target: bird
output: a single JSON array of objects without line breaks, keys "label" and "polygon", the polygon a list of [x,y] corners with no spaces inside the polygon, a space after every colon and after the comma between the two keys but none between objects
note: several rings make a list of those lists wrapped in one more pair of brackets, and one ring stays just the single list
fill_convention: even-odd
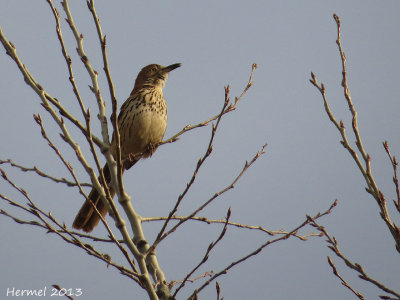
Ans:
[{"label": "bird", "polygon": [[[146,66],[139,72],[135,81],[134,87],[128,98],[122,105],[117,119],[120,137],[121,158],[123,162],[122,171],[129,169],[141,158],[147,158],[151,156],[157,148],[157,144],[161,142],[164,136],[167,124],[167,106],[163,95],[163,91],[169,72],[181,66],[180,62],[167,66],[163,66],[156,64],[151,64]],[[97,190],[93,187],[87,199],[82,206],[75,218],[72,227],[85,232],[90,232],[96,227],[100,220],[99,215],[94,211],[93,204],[104,218],[107,213],[107,208],[101,199]],[[103,166],[103,173],[113,199],[115,192],[109,185],[111,180],[110,172],[107,163]],[[117,149],[115,134],[113,136],[110,146],[111,153],[115,160]]]}]

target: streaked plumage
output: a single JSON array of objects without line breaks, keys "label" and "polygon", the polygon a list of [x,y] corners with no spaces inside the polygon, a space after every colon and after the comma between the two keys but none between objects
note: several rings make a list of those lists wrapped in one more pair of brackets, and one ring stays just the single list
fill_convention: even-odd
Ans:
[{"label": "streaked plumage", "polygon": [[[121,155],[123,160],[132,155],[143,153],[142,156],[124,165],[125,169],[129,169],[141,158],[146,158],[152,155],[155,150],[154,145],[162,141],[165,131],[167,123],[167,107],[162,90],[165,85],[169,72],[179,67],[181,64],[175,64],[165,67],[156,64],[152,64],[143,68],[139,73],[136,79],[134,87],[129,97],[122,105],[120,111],[118,118],[118,124],[120,135]],[[77,214],[72,226],[77,229],[81,229],[86,232],[91,232],[101,219],[95,212],[91,203],[87,199]],[[88,197],[88,198],[96,207],[103,217],[107,214],[107,209],[99,197],[98,191],[93,188]],[[107,164],[102,168],[107,182],[110,182],[110,174]],[[111,153],[116,157],[116,145],[114,136],[111,143]],[[114,196],[115,192],[110,188],[111,195]]]}]

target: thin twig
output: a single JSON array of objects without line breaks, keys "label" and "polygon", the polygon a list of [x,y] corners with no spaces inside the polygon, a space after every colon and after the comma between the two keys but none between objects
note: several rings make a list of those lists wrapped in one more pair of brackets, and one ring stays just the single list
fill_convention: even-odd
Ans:
[{"label": "thin twig", "polygon": [[220,298],[221,291],[220,286],[218,282],[216,282],[216,288],[217,296],[217,300],[223,300],[223,298]]},{"label": "thin twig", "polygon": [[400,254],[400,229],[391,221],[388,210],[387,210],[385,197],[378,187],[372,173],[371,164],[371,158],[364,149],[361,139],[357,123],[357,112],[352,102],[347,81],[346,57],[341,44],[341,25],[339,17],[335,14],[333,16],[337,26],[337,36],[336,43],[337,43],[342,65],[342,85],[344,90],[344,94],[349,108],[352,115],[352,127],[354,135],[356,139],[356,145],[358,150],[361,155],[363,162],[360,159],[357,153],[350,145],[347,138],[343,121],[338,122],[332,113],[329,107],[326,96],[326,92],[324,84],[319,84],[314,73],[311,73],[311,77],[310,81],[319,91],[323,98],[325,109],[331,122],[333,123],[340,133],[342,138],[341,144],[346,148],[356,163],[364,178],[367,185],[366,190],[369,194],[371,194],[379,206],[380,210],[380,216],[387,226],[395,241],[396,245],[396,249]]},{"label": "thin twig", "polygon": [[180,226],[184,223],[191,218],[195,216],[213,201],[220,196],[230,190],[233,189],[236,184],[242,176],[248,169],[261,155],[265,153],[265,149],[267,145],[265,144],[260,151],[257,152],[250,162],[250,163],[246,161],[246,162],[243,168],[235,178],[230,185],[229,185],[218,192],[216,193],[193,212],[180,221],[168,231],[165,233],[153,244],[152,248],[154,248],[164,239],[169,235],[172,233]]},{"label": "thin twig", "polygon": [[400,297],[400,293],[397,292],[387,287],[380,282],[374,279],[368,275],[360,264],[351,262],[343,253],[339,250],[338,243],[335,237],[330,236],[325,227],[322,226],[317,223],[315,218],[308,216],[311,225],[321,232],[327,238],[328,248],[332,250],[348,267],[354,270],[360,274],[358,277],[368,282],[370,282],[380,289],[384,291],[397,297]]},{"label": "thin twig", "polygon": [[[80,122],[64,108],[59,100],[53,97],[44,90],[42,86],[38,83],[19,58],[17,54],[16,49],[12,42],[8,41],[0,26],[0,41],[5,49],[7,54],[12,58],[17,65],[23,76],[25,81],[38,95],[42,100],[43,103],[48,106],[47,101],[48,101],[58,109],[61,115],[65,117],[70,121],[85,134],[87,130],[85,126]],[[104,144],[97,136],[93,136],[94,141],[102,150],[105,146]]]},{"label": "thin twig", "polygon": [[332,269],[334,275],[340,279],[342,283],[342,285],[349,289],[350,291],[356,295],[359,299],[363,300],[365,299],[363,295],[359,292],[355,291],[345,280],[338,272],[335,265],[330,257],[328,255],[328,262]]},{"label": "thin twig", "polygon": [[201,265],[202,265],[208,260],[209,256],[209,255],[212,250],[223,238],[226,232],[228,223],[231,215],[231,208],[229,208],[227,214],[225,223],[221,232],[217,239],[209,245],[204,256],[200,262],[186,275],[183,281],[175,291],[173,295],[175,298],[177,294],[183,287],[184,287],[187,280],[191,277],[193,273],[199,269]]},{"label": "thin twig", "polygon": [[[195,125],[186,125],[182,130],[171,137],[158,144],[159,145],[175,142],[179,137],[180,136],[186,132],[197,128],[206,126],[211,122],[218,119],[220,117],[220,113],[206,120]],[[232,104],[225,109],[222,113],[222,115],[224,115],[235,110],[236,110],[237,106],[250,87],[253,85],[253,76],[255,71],[257,67],[257,63],[253,63],[252,66],[252,70],[248,81],[245,87],[240,96],[235,98],[235,101],[233,105]]]},{"label": "thin twig", "polygon": [[[0,194],[0,198],[6,201],[11,205],[19,208],[39,219],[40,222],[34,221],[27,221],[21,220],[3,210],[0,210],[0,214],[8,217],[20,224],[25,224],[38,226],[61,237],[65,241],[79,247],[86,251],[88,254],[97,258],[116,268],[124,275],[132,279],[140,285],[142,284],[138,278],[139,274],[137,272],[126,269],[125,267],[117,264],[111,260],[110,256],[99,252],[91,245],[82,243],[73,233],[68,230],[65,224],[61,224],[54,218],[50,212],[46,213],[36,206],[36,205],[25,190],[18,186],[9,178],[4,170],[0,169],[2,178],[14,189],[21,194],[24,198],[28,200],[28,208],[12,200],[4,195]],[[56,225],[59,229],[54,228],[47,220]]]},{"label": "thin twig", "polygon": [[[21,62],[16,52],[15,46],[5,38],[5,37],[0,27],[0,40],[6,50],[6,52],[16,63],[24,77],[25,82],[33,89],[42,100],[41,104],[50,115],[62,131],[61,137],[64,139],[75,152],[78,159],[89,175],[91,173],[92,182],[97,180],[93,172],[82,153],[77,143],[71,137],[64,123],[64,119],[60,117],[50,104],[50,103],[56,106],[59,110],[61,115],[65,116],[85,134],[87,133],[87,129],[84,126],[65,110],[57,99],[51,97],[33,77],[27,69]],[[104,143],[97,138],[93,137],[94,142],[102,149],[104,148]]]},{"label": "thin twig", "polygon": [[[229,221],[227,226],[231,226],[244,229],[260,231],[266,233],[271,236],[280,235],[287,235],[289,232],[282,230],[269,230],[261,226],[256,226],[250,225]],[[192,217],[188,220],[202,222],[208,224],[225,224],[226,220],[220,219],[219,220],[215,219],[209,219],[206,217]],[[164,221],[168,218],[167,216],[163,217],[142,217],[142,222]],[[320,236],[320,233],[311,233],[304,235],[293,235],[303,241],[306,241],[309,237],[313,237]],[[169,220],[175,220],[179,221],[187,218],[187,216],[179,216],[173,215]]]},{"label": "thin twig", "polygon": [[[33,166],[32,168],[23,166],[12,161],[11,159],[3,160],[0,159],[0,165],[3,164],[9,164],[9,165],[18,169],[24,172],[33,172],[42,177],[45,178],[49,179],[57,183],[61,183],[65,184],[70,187],[78,186],[76,182],[74,182],[70,181],[65,178],[59,178],[49,175],[43,171],[38,168],[37,166]],[[81,186],[90,187],[92,187],[92,184],[88,183],[80,183]]]},{"label": "thin twig", "polygon": [[53,5],[52,0],[47,0],[50,6],[56,21],[56,30],[58,39],[60,43],[61,49],[62,54],[66,62],[69,75],[69,80],[72,86],[73,91],[78,101],[83,116],[86,117],[86,109],[84,105],[78,89],[75,82],[74,75],[72,68],[72,60],[67,51],[65,45],[62,34],[60,23],[60,15],[58,11]]},{"label": "thin twig", "polygon": [[180,194],[173,208],[168,215],[168,217],[165,221],[160,231],[157,236],[156,240],[153,245],[154,247],[159,241],[164,233],[169,222],[172,216],[174,215],[186,194],[189,191],[195,180],[199,170],[203,164],[206,159],[208,158],[212,151],[213,147],[213,143],[215,136],[217,130],[220,123],[221,118],[224,112],[230,101],[229,94],[229,85],[225,89],[225,98],[223,106],[218,118],[216,124],[212,126],[212,130],[211,135],[208,146],[203,156],[199,160],[194,171],[192,176],[189,182],[184,190],[182,194]]},{"label": "thin twig", "polygon": [[386,141],[382,143],[384,147],[386,152],[387,153],[392,165],[394,174],[393,176],[393,180],[395,187],[397,198],[397,203],[396,200],[393,200],[393,201],[398,211],[400,212],[400,195],[399,182],[398,178],[397,169],[398,163],[396,157],[391,155],[389,148],[389,145],[387,141]]},{"label": "thin twig", "polygon": [[[252,257],[258,254],[268,246],[283,240],[286,240],[292,236],[296,233],[301,229],[310,223],[311,221],[308,216],[307,219],[301,224],[292,230],[286,235],[272,240],[269,240],[256,249],[245,256],[233,262],[222,270],[218,272],[201,286],[193,292],[189,299],[194,299],[198,293],[202,290],[221,275],[225,275],[230,269]],[[322,213],[318,213],[314,216],[314,220],[318,219],[326,215],[330,214],[332,210],[337,204],[337,199],[327,210]]]},{"label": "thin twig", "polygon": [[55,284],[53,284],[52,287],[53,287],[59,291],[59,292],[63,292],[63,296],[64,296],[69,299],[72,300],[74,300],[74,298],[73,298],[69,295],[68,294],[66,291],[66,289],[61,288],[59,285]]},{"label": "thin twig", "polygon": [[[99,117],[102,130],[103,144],[100,148],[106,159],[111,175],[111,185],[118,195],[118,198],[129,218],[131,222],[134,233],[135,240],[139,241],[143,244],[145,240],[143,232],[140,225],[140,219],[132,207],[129,197],[124,191],[122,184],[122,172],[120,154],[117,153],[117,163],[110,151],[110,147],[107,124],[107,120],[105,112],[105,106],[99,88],[97,79],[98,73],[93,69],[87,56],[83,48],[83,35],[78,32],[72,17],[67,0],[61,2],[67,16],[66,20],[70,27],[73,33],[77,43],[77,51],[92,80],[91,90],[95,95],[97,100],[99,111]],[[148,278],[147,266],[156,267],[154,281],[163,284],[165,281],[163,273],[157,267],[157,263],[154,254],[147,257],[151,260],[151,264],[146,265],[145,258],[133,242],[126,228],[125,223],[119,216],[111,197],[104,197],[104,193],[102,187],[98,182],[96,178],[91,174],[92,181],[94,186],[99,192],[109,211],[116,221],[116,225],[124,237],[124,241],[128,246],[136,258],[142,273],[141,280],[149,293],[150,299],[156,299],[157,297],[150,280]],[[106,51],[106,41],[102,34],[99,20],[94,7],[94,1],[87,1],[88,7],[92,14],[99,36],[102,48],[104,67],[108,80],[113,106],[114,115],[116,115],[117,105],[108,65]],[[98,167],[103,187],[106,189],[106,194],[109,194],[107,184],[104,180],[103,170],[99,166],[98,161],[95,154],[95,150],[91,142],[91,132],[86,133],[91,149]],[[114,139],[118,134],[118,128],[114,128]],[[88,110],[85,118],[88,123],[90,111]],[[90,130],[90,122],[86,125]],[[146,253],[147,247],[144,251]]]},{"label": "thin twig", "polygon": [[86,199],[87,199],[87,197],[79,181],[76,176],[75,172],[71,164],[65,160],[65,159],[59,150],[54,144],[48,136],[45,130],[40,114],[36,115],[34,115],[34,119],[41,129],[41,134],[43,138],[47,141],[50,148],[52,148],[59,158],[64,165],[70,173],[79,189],[80,194]]},{"label": "thin twig", "polygon": [[[107,124],[104,124],[104,118],[105,110],[99,89],[97,79],[97,72],[92,67],[87,56],[86,55],[83,46],[83,34],[79,35],[79,34],[69,9],[68,1],[62,1],[61,3],[67,15],[66,21],[74,35],[77,42],[77,51],[91,78],[92,82],[92,87],[89,87],[95,95],[98,103],[100,114],[99,118],[102,122],[102,132],[103,138],[102,151],[109,147],[108,134]],[[56,19],[58,37],[61,45],[63,55],[67,63],[70,76],[70,81],[81,108],[81,110],[86,122],[86,128],[85,135],[91,148],[91,151],[95,160],[103,185],[107,188],[105,183],[104,174],[102,174],[102,169],[99,165],[95,147],[92,145],[95,140],[91,131],[90,120],[90,110],[85,108],[83,104],[74,80],[71,63],[71,59],[67,54],[61,33],[59,21],[59,12],[52,6],[51,1],[49,1]],[[112,206],[112,201],[111,197],[105,197],[105,194],[110,195],[109,191],[103,192],[100,184],[97,182],[95,174],[89,173],[94,184],[94,188],[96,188],[109,211]],[[106,119],[105,123],[107,123]],[[97,214],[96,208],[95,210]]]},{"label": "thin twig", "polygon": [[86,2],[90,11],[91,11],[98,35],[99,40],[102,51],[103,63],[104,66],[103,69],[106,75],[107,80],[112,104],[112,115],[111,119],[114,132],[113,138],[115,139],[117,148],[116,151],[117,175],[118,189],[115,190],[123,195],[125,194],[122,178],[122,174],[123,172],[120,143],[120,137],[117,118],[118,108],[118,103],[115,94],[114,86],[109,67],[106,46],[106,36],[103,36],[99,18],[98,18],[96,10],[94,5],[94,1],[92,0]]},{"label": "thin twig", "polygon": [[[211,269],[211,271],[207,271],[204,273],[200,275],[193,278],[189,278],[188,277],[187,282],[193,283],[200,279],[208,277],[210,277],[215,274],[214,273]],[[174,280],[170,282],[169,281],[168,285],[171,290],[175,284],[178,284],[183,282],[183,280]]]}]

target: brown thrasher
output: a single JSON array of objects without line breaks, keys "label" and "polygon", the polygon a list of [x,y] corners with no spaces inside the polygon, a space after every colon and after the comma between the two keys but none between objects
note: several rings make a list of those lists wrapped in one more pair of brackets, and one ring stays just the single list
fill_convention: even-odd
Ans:
[{"label": "brown thrasher", "polygon": [[[141,158],[148,158],[156,149],[156,145],[162,141],[165,131],[167,123],[167,108],[162,89],[165,85],[169,72],[179,67],[182,64],[178,63],[166,67],[156,64],[151,64],[143,68],[139,73],[135,81],[134,87],[129,97],[122,105],[120,111],[118,118],[118,123],[120,138],[121,157],[124,162],[123,170],[131,167]],[[104,204],[95,188],[92,188],[91,192],[75,218],[73,223],[73,227],[90,233],[100,220],[99,215],[94,211],[93,204],[104,218],[107,213],[107,208]],[[108,164],[104,164],[103,171],[106,181],[109,184],[111,180]],[[110,150],[115,159],[116,157],[116,146],[115,138],[113,135]],[[111,197],[114,197],[115,191],[109,186]],[[139,157],[135,157],[135,154],[143,154]]]}]

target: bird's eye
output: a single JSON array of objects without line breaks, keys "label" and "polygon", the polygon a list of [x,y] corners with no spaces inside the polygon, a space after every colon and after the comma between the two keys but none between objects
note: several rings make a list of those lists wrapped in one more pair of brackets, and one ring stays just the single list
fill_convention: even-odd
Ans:
[{"label": "bird's eye", "polygon": [[155,67],[151,68],[151,72],[154,73],[158,72],[157,71],[157,69],[158,68]]}]

